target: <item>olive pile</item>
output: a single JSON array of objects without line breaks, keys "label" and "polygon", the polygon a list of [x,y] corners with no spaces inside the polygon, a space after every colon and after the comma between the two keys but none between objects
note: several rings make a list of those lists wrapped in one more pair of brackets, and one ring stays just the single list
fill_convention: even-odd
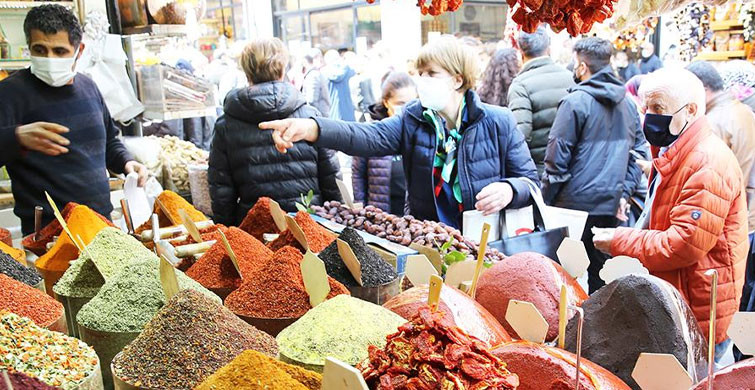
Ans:
[{"label": "olive pile", "polygon": [[[354,211],[337,201],[328,201],[322,206],[312,206],[316,215],[342,225],[349,226],[401,245],[408,246],[412,243],[430,247],[439,250],[442,245],[452,239],[452,245],[448,250],[456,250],[467,255],[467,257],[473,259],[477,257],[478,244],[463,237],[460,231],[452,227],[439,222],[419,220],[409,215],[401,217],[385,212],[373,206],[367,206],[359,210]],[[504,259],[505,255],[495,249],[487,248],[485,256],[488,261],[499,261]]]}]

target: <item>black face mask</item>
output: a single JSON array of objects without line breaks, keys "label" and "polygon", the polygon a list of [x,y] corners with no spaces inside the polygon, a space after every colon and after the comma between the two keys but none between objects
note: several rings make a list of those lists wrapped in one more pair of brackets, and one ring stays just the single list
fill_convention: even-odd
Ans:
[{"label": "black face mask", "polygon": [[[686,104],[677,111],[670,115],[653,114],[649,113],[645,114],[645,119],[643,127],[643,131],[647,140],[651,145],[659,147],[666,147],[672,144],[680,136],[671,134],[670,129],[670,125],[674,116],[686,107],[688,106]],[[685,129],[689,122],[685,122],[685,124],[679,134]]]},{"label": "black face mask", "polygon": [[575,71],[573,74],[573,79],[575,83],[576,84],[580,84],[582,81],[579,76],[578,77]]}]

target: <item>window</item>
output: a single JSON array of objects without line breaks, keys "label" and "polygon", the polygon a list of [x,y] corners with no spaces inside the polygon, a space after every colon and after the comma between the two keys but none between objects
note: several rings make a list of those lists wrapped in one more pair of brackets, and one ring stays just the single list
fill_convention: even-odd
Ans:
[{"label": "window", "polygon": [[461,8],[456,13],[455,18],[455,31],[462,35],[469,35],[478,37],[483,41],[495,40],[503,37],[504,27],[506,19],[507,8],[506,4],[498,5],[463,4]]},{"label": "window", "polygon": [[372,6],[360,7],[356,9],[357,15],[356,37],[367,37],[367,46],[372,47],[377,41],[381,40],[382,35],[381,30],[381,11],[379,5],[374,5]]},{"label": "window", "polygon": [[312,45],[326,50],[330,49],[349,48],[354,48],[353,30],[354,28],[354,19],[353,8],[348,8],[331,11],[316,12],[310,13],[311,39]]},{"label": "window", "polygon": [[296,16],[290,16],[283,19],[283,24],[282,28],[283,38],[284,41],[302,41],[307,40],[308,37],[306,27],[306,20],[304,16],[298,15]]}]

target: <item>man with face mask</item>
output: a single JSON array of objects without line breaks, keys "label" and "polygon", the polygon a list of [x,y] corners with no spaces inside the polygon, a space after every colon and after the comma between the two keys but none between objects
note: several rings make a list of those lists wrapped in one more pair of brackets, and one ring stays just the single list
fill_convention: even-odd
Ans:
[{"label": "man with face mask", "polygon": [[651,73],[663,67],[663,64],[659,57],[655,53],[655,45],[649,42],[644,42],[641,47],[641,54],[642,58],[640,62],[640,70],[641,74],[646,74]]},{"label": "man with face mask", "polygon": [[83,49],[81,27],[71,11],[60,5],[43,5],[30,10],[24,22],[24,30],[31,53],[31,68],[19,71],[0,83],[0,166],[6,166],[12,182],[16,215],[22,220],[22,230],[26,235],[34,230],[34,206],[44,206],[43,224],[52,221],[53,215],[44,194],[46,190],[59,205],[74,201],[88,206],[105,216],[109,216],[112,210],[106,168],[118,173],[137,172],[141,186],[147,179],[147,169],[135,161],[117,137],[118,132],[99,91],[92,80],[75,72],[76,63]]},{"label": "man with face mask", "polygon": [[716,314],[716,360],[720,359],[728,344],[726,332],[733,315],[738,309],[743,285],[746,259],[748,250],[746,197],[744,189],[745,182],[735,156],[722,140],[714,134],[706,116],[706,97],[703,85],[691,72],[683,69],[662,69],[644,79],[639,92],[645,109],[644,132],[652,147],[653,167],[645,211],[634,228],[596,229],[594,243],[597,248],[614,256],[624,255],[639,259],[650,272],[674,285],[682,294],[689,304],[702,329],[708,329],[710,302],[711,279],[705,272],[714,269],[718,272]]}]

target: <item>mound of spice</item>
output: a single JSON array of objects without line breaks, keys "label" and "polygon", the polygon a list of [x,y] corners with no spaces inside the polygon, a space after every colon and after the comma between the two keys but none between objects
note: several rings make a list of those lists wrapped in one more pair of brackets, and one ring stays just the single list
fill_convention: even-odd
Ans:
[{"label": "mound of spice", "polygon": [[296,366],[284,363],[264,355],[256,351],[245,351],[228,364],[213,374],[198,386],[195,390],[234,390],[240,388],[254,390],[284,389],[289,390],[320,390],[322,379],[321,375]]},{"label": "mound of spice", "polygon": [[432,312],[429,307],[423,306],[409,322],[399,327],[397,332],[387,337],[387,343],[384,348],[371,345],[369,349],[369,358],[359,364],[358,368],[371,389],[386,389],[405,390],[417,388],[427,388],[486,389],[495,390],[516,389],[519,384],[518,376],[508,371],[505,363],[490,352],[487,344],[465,333],[457,327],[450,327],[442,320],[443,312]]},{"label": "mound of spice", "polygon": [[380,306],[345,295],[339,295],[318,305],[280,333],[277,337],[281,355],[294,362],[312,366],[323,366],[327,357],[334,357],[348,364],[355,365],[367,357],[369,344],[384,347],[386,336],[395,332],[397,327],[405,323],[405,319]]},{"label": "mound of spice", "polygon": [[[294,218],[306,237],[310,251],[317,253],[323,250],[335,240],[335,236],[312,219],[309,214],[303,211],[299,211]],[[304,250],[290,231],[286,230],[275,240],[268,244],[268,247],[275,252],[285,246],[293,246],[299,249],[303,252]]]},{"label": "mound of spice", "polygon": [[[342,232],[339,238],[349,244],[360,263],[361,268],[362,284],[365,287],[376,287],[394,281],[398,276],[394,267],[388,263],[366,244],[362,238],[353,228],[347,227]],[[349,287],[353,287],[359,285],[343,261],[338,251],[337,241],[334,241],[318,255],[325,262],[326,269],[328,274],[340,282]]]},{"label": "mound of spice", "polygon": [[[127,264],[120,272],[105,283],[95,297],[83,306],[78,313],[76,318],[78,323],[90,329],[106,332],[140,332],[146,323],[167,303],[160,279],[159,262],[155,260]],[[217,303],[222,304],[220,298],[177,270],[176,275],[180,289],[192,289],[201,293]]]},{"label": "mound of spice", "polygon": [[[23,248],[26,248],[35,253],[42,253],[46,252],[47,243],[51,243],[55,236],[61,236],[63,233],[63,229],[57,219],[53,218],[45,227],[40,230],[39,239],[34,241],[34,234],[25,237],[22,241]],[[67,222],[71,212],[80,204],[73,202],[69,202],[61,211],[61,215]],[[113,223],[100,214],[93,211],[100,219],[103,222],[110,226],[114,227]]]},{"label": "mound of spice", "polygon": [[191,289],[187,289],[179,292],[165,305],[145,327],[143,332],[112,361],[113,374],[130,384],[153,389],[192,389],[213,373],[228,363],[245,350],[252,349],[274,358],[279,350],[274,339],[241,320],[230,311],[204,295]]},{"label": "mound of spice", "polygon": [[[81,237],[85,245],[89,245],[97,233],[109,225],[103,221],[101,216],[87,206],[77,205],[71,212],[66,220],[69,229],[74,237]],[[38,259],[35,264],[38,269],[50,271],[57,271],[61,272],[67,270],[70,261],[76,259],[79,255],[78,250],[68,235],[64,233],[60,235],[54,246],[45,254]]]},{"label": "mound of spice", "polygon": [[31,286],[35,286],[42,281],[42,277],[34,270],[27,267],[17,261],[8,254],[0,250],[0,273],[4,274],[18,281]]},{"label": "mound of spice", "polygon": [[4,228],[0,228],[0,242],[2,242],[9,246],[12,246],[12,241],[11,232],[8,230]]},{"label": "mound of spice", "polygon": [[0,274],[0,311],[5,310],[32,319],[38,326],[47,327],[63,316],[63,308],[62,304],[40,290],[16,280],[4,274]]},{"label": "mound of spice", "polygon": [[78,339],[45,329],[34,324],[31,320],[12,313],[0,311],[0,358],[0,369],[4,369],[10,372],[19,372],[38,379],[52,386],[59,387],[65,390],[78,389],[80,384],[98,369],[98,359],[94,350]]},{"label": "mound of spice", "polygon": [[[73,262],[53,288],[56,294],[68,297],[85,298],[94,296],[105,282],[105,277],[110,278],[114,276],[125,266],[133,263],[151,260],[156,263],[157,259],[155,254],[144,247],[138,240],[116,228],[106,227],[99,232],[78,259]],[[93,262],[92,258],[96,259],[97,267]]]},{"label": "mound of spice", "polygon": [[[182,197],[173,191],[165,190],[157,198],[165,208],[165,213],[156,201],[153,208],[153,213],[158,215],[160,227],[168,227],[181,223],[182,219],[179,210],[183,209],[194,222],[206,221],[208,218]],[[146,230],[152,229],[151,220],[147,220],[143,224],[136,228],[135,233],[139,234]]]},{"label": "mound of spice", "polygon": [[58,388],[49,385],[37,379],[22,373],[17,372],[7,373],[12,389],[8,388],[4,380],[0,380],[0,390],[54,390]]},{"label": "mound of spice", "polygon": [[[222,241],[218,240],[199,260],[186,271],[186,275],[197,281],[205,287],[215,289],[224,288],[237,289],[241,284],[241,280],[228,254]],[[236,256],[241,272],[246,276],[254,273],[273,256],[273,252],[263,244],[247,233],[235,227],[231,227],[226,234],[228,241]]]},{"label": "mound of spice", "polygon": [[9,246],[2,242],[0,242],[0,252],[4,252],[17,261],[23,265],[27,265],[25,252],[23,250],[19,249]]},{"label": "mound of spice", "polygon": [[[299,318],[312,308],[309,301],[309,296],[305,288],[302,276],[301,267],[303,256],[297,249],[288,246],[281,249],[256,272],[249,274],[239,288],[232,292],[225,300],[225,305],[237,315],[260,318]],[[328,277],[330,291],[326,300],[340,294],[350,294],[347,288],[332,278]]]},{"label": "mound of spice", "polygon": [[260,241],[264,242],[263,235],[269,233],[278,233],[280,232],[272,216],[270,208],[270,203],[271,199],[267,197],[261,197],[248,212],[239,227]]}]

